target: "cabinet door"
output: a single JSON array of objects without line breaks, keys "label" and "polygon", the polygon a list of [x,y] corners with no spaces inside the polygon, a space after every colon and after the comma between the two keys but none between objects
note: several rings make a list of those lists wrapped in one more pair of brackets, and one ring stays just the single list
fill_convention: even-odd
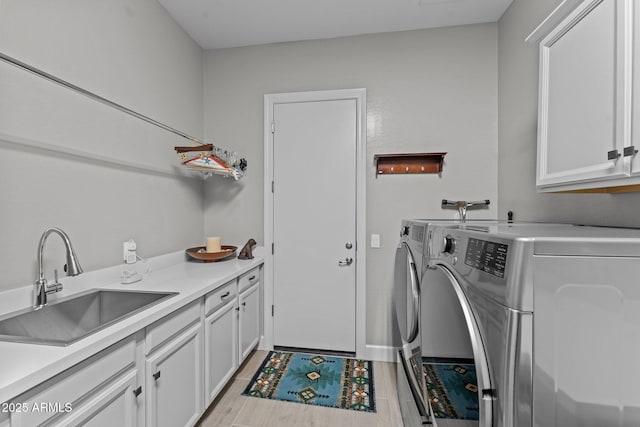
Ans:
[{"label": "cabinet door", "polygon": [[137,424],[137,397],[134,391],[137,387],[137,371],[133,370],[124,375],[124,376],[97,394],[92,398],[70,412],[70,416],[66,417],[59,421],[44,424],[44,425],[67,426],[76,426],[107,427],[117,426],[126,427],[135,427]]},{"label": "cabinet door", "polygon": [[147,424],[156,427],[169,427],[190,426],[195,424],[203,410],[202,360],[201,325],[197,324],[163,346],[155,352],[146,362],[147,388]]},{"label": "cabinet door", "polygon": [[259,302],[259,283],[253,286],[241,294],[239,299],[240,307],[240,334],[239,338],[240,350],[240,363],[244,360],[258,342],[260,333]]},{"label": "cabinet door", "polygon": [[237,301],[234,297],[234,301],[227,304],[206,318],[205,325],[205,375],[206,405],[210,404],[234,373],[238,365],[238,332]]},{"label": "cabinet door", "polygon": [[632,91],[627,91],[632,94],[631,137],[631,145],[634,147],[627,147],[628,151],[626,153],[629,160],[631,170],[631,174],[636,176],[640,175],[640,157],[636,151],[640,149],[640,6],[634,0],[633,15],[633,22],[632,63]]},{"label": "cabinet door", "polygon": [[543,186],[608,179],[627,176],[622,155],[624,143],[624,98],[621,93],[624,79],[624,49],[617,49],[617,42],[622,39],[623,27],[622,22],[623,0],[592,0],[584,2],[540,43],[540,100],[537,186]]}]

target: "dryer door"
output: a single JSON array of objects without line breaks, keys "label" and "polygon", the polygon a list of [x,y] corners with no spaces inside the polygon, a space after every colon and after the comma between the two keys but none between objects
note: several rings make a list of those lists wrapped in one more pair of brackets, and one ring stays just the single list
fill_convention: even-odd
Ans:
[{"label": "dryer door", "polygon": [[426,358],[465,359],[473,359],[473,353],[466,320],[457,295],[447,275],[443,273],[441,269],[434,269],[430,268],[424,270],[420,283],[420,315],[421,321],[420,326],[421,336],[422,356]]}]

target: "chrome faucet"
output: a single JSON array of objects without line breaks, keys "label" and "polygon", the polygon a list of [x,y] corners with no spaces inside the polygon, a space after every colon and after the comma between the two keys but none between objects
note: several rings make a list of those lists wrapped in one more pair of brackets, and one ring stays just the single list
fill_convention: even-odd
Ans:
[{"label": "chrome faucet", "polygon": [[65,246],[66,252],[67,262],[64,268],[66,272],[67,276],[75,276],[83,272],[72,246],[68,235],[61,229],[53,227],[45,230],[42,235],[39,242],[37,256],[39,274],[39,278],[35,283],[35,299],[34,308],[39,309],[43,307],[47,304],[47,294],[62,291],[62,284],[58,282],[58,277],[57,270],[54,270],[55,279],[53,284],[48,284],[48,280],[44,277],[43,260],[43,253],[45,242],[50,234],[55,233],[61,237]]},{"label": "chrome faucet", "polygon": [[491,200],[473,201],[451,201],[443,198],[442,203],[442,208],[452,208],[458,210],[460,223],[466,223],[467,210],[474,208],[484,207],[489,206]]}]

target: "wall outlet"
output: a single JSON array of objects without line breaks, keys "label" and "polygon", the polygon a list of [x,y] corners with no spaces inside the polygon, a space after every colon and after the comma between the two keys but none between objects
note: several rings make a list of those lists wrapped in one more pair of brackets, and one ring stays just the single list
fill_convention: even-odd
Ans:
[{"label": "wall outlet", "polygon": [[371,248],[380,248],[380,235],[378,234],[372,234],[371,237]]},{"label": "wall outlet", "polygon": [[136,248],[137,248],[136,242],[132,239],[123,243],[123,261],[127,264],[132,264],[136,262],[137,258]]}]

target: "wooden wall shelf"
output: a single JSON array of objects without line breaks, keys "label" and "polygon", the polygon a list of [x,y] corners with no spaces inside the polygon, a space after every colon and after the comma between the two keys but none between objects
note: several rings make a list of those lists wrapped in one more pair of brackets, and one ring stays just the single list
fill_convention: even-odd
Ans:
[{"label": "wooden wall shelf", "polygon": [[376,169],[376,177],[380,174],[426,174],[441,173],[446,152],[439,152],[435,153],[418,153],[396,154],[384,154],[374,155],[374,161]]}]

